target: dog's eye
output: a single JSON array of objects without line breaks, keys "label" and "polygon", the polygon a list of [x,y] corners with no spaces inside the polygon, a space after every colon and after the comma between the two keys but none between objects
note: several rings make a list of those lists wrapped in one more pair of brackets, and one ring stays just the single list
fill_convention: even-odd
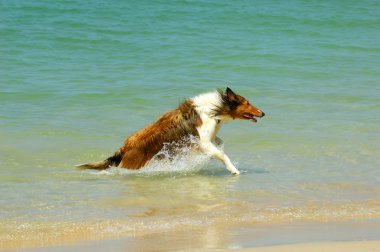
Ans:
[{"label": "dog's eye", "polygon": [[247,105],[250,105],[249,101],[248,103],[247,101]]}]

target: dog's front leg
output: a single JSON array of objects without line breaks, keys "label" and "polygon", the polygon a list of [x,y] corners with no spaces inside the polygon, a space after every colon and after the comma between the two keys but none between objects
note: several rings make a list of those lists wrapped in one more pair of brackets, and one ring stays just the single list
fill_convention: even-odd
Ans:
[{"label": "dog's front leg", "polygon": [[232,163],[228,156],[221,150],[216,147],[212,142],[208,141],[202,141],[200,144],[202,151],[216,159],[217,159],[223,162],[227,169],[234,175],[239,175],[240,173]]}]

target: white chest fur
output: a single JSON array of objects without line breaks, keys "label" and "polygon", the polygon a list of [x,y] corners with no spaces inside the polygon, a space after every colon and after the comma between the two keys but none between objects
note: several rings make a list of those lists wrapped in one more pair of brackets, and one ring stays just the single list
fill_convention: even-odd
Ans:
[{"label": "white chest fur", "polygon": [[193,102],[196,110],[201,118],[202,122],[201,126],[197,128],[199,134],[200,142],[200,148],[206,153],[219,160],[223,162],[227,169],[233,174],[239,174],[241,173],[237,170],[228,157],[224,152],[216,147],[213,142],[215,142],[215,138],[220,128],[221,124],[231,119],[225,118],[220,117],[214,115],[216,108],[223,106],[221,98],[219,92],[217,92],[202,94],[193,98]]}]

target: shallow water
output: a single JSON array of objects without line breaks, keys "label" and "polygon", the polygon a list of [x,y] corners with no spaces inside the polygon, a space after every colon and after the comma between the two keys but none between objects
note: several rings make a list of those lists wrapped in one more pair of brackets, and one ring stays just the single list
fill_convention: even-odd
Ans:
[{"label": "shallow water", "polygon": [[[105,234],[123,234],[138,230],[156,230],[169,229],[182,225],[208,225],[212,223],[273,223],[297,220],[325,220],[379,219],[380,215],[380,82],[380,32],[379,3],[374,1],[314,3],[309,1],[272,2],[222,1],[185,1],[145,3],[133,0],[123,3],[94,1],[90,3],[38,1],[0,1],[2,21],[0,25],[0,162],[0,241],[15,241],[38,234],[42,228],[47,238],[58,232],[64,237],[76,226],[82,232],[95,232],[99,237]],[[233,122],[223,127],[219,135],[225,142],[225,150],[243,175],[232,178],[220,163],[197,156],[178,159],[173,163],[157,164],[137,173],[115,168],[104,172],[79,171],[74,168],[75,164],[104,159],[120,147],[125,138],[186,98],[228,85],[267,113],[257,124],[246,122]]]}]

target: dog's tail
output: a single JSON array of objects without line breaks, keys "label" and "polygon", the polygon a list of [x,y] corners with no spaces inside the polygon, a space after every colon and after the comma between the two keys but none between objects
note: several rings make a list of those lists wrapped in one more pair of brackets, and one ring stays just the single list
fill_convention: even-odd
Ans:
[{"label": "dog's tail", "polygon": [[102,170],[110,168],[112,166],[118,166],[121,161],[122,155],[120,151],[116,151],[114,155],[102,161],[95,162],[89,163],[79,164],[75,166],[81,169],[87,169]]}]

